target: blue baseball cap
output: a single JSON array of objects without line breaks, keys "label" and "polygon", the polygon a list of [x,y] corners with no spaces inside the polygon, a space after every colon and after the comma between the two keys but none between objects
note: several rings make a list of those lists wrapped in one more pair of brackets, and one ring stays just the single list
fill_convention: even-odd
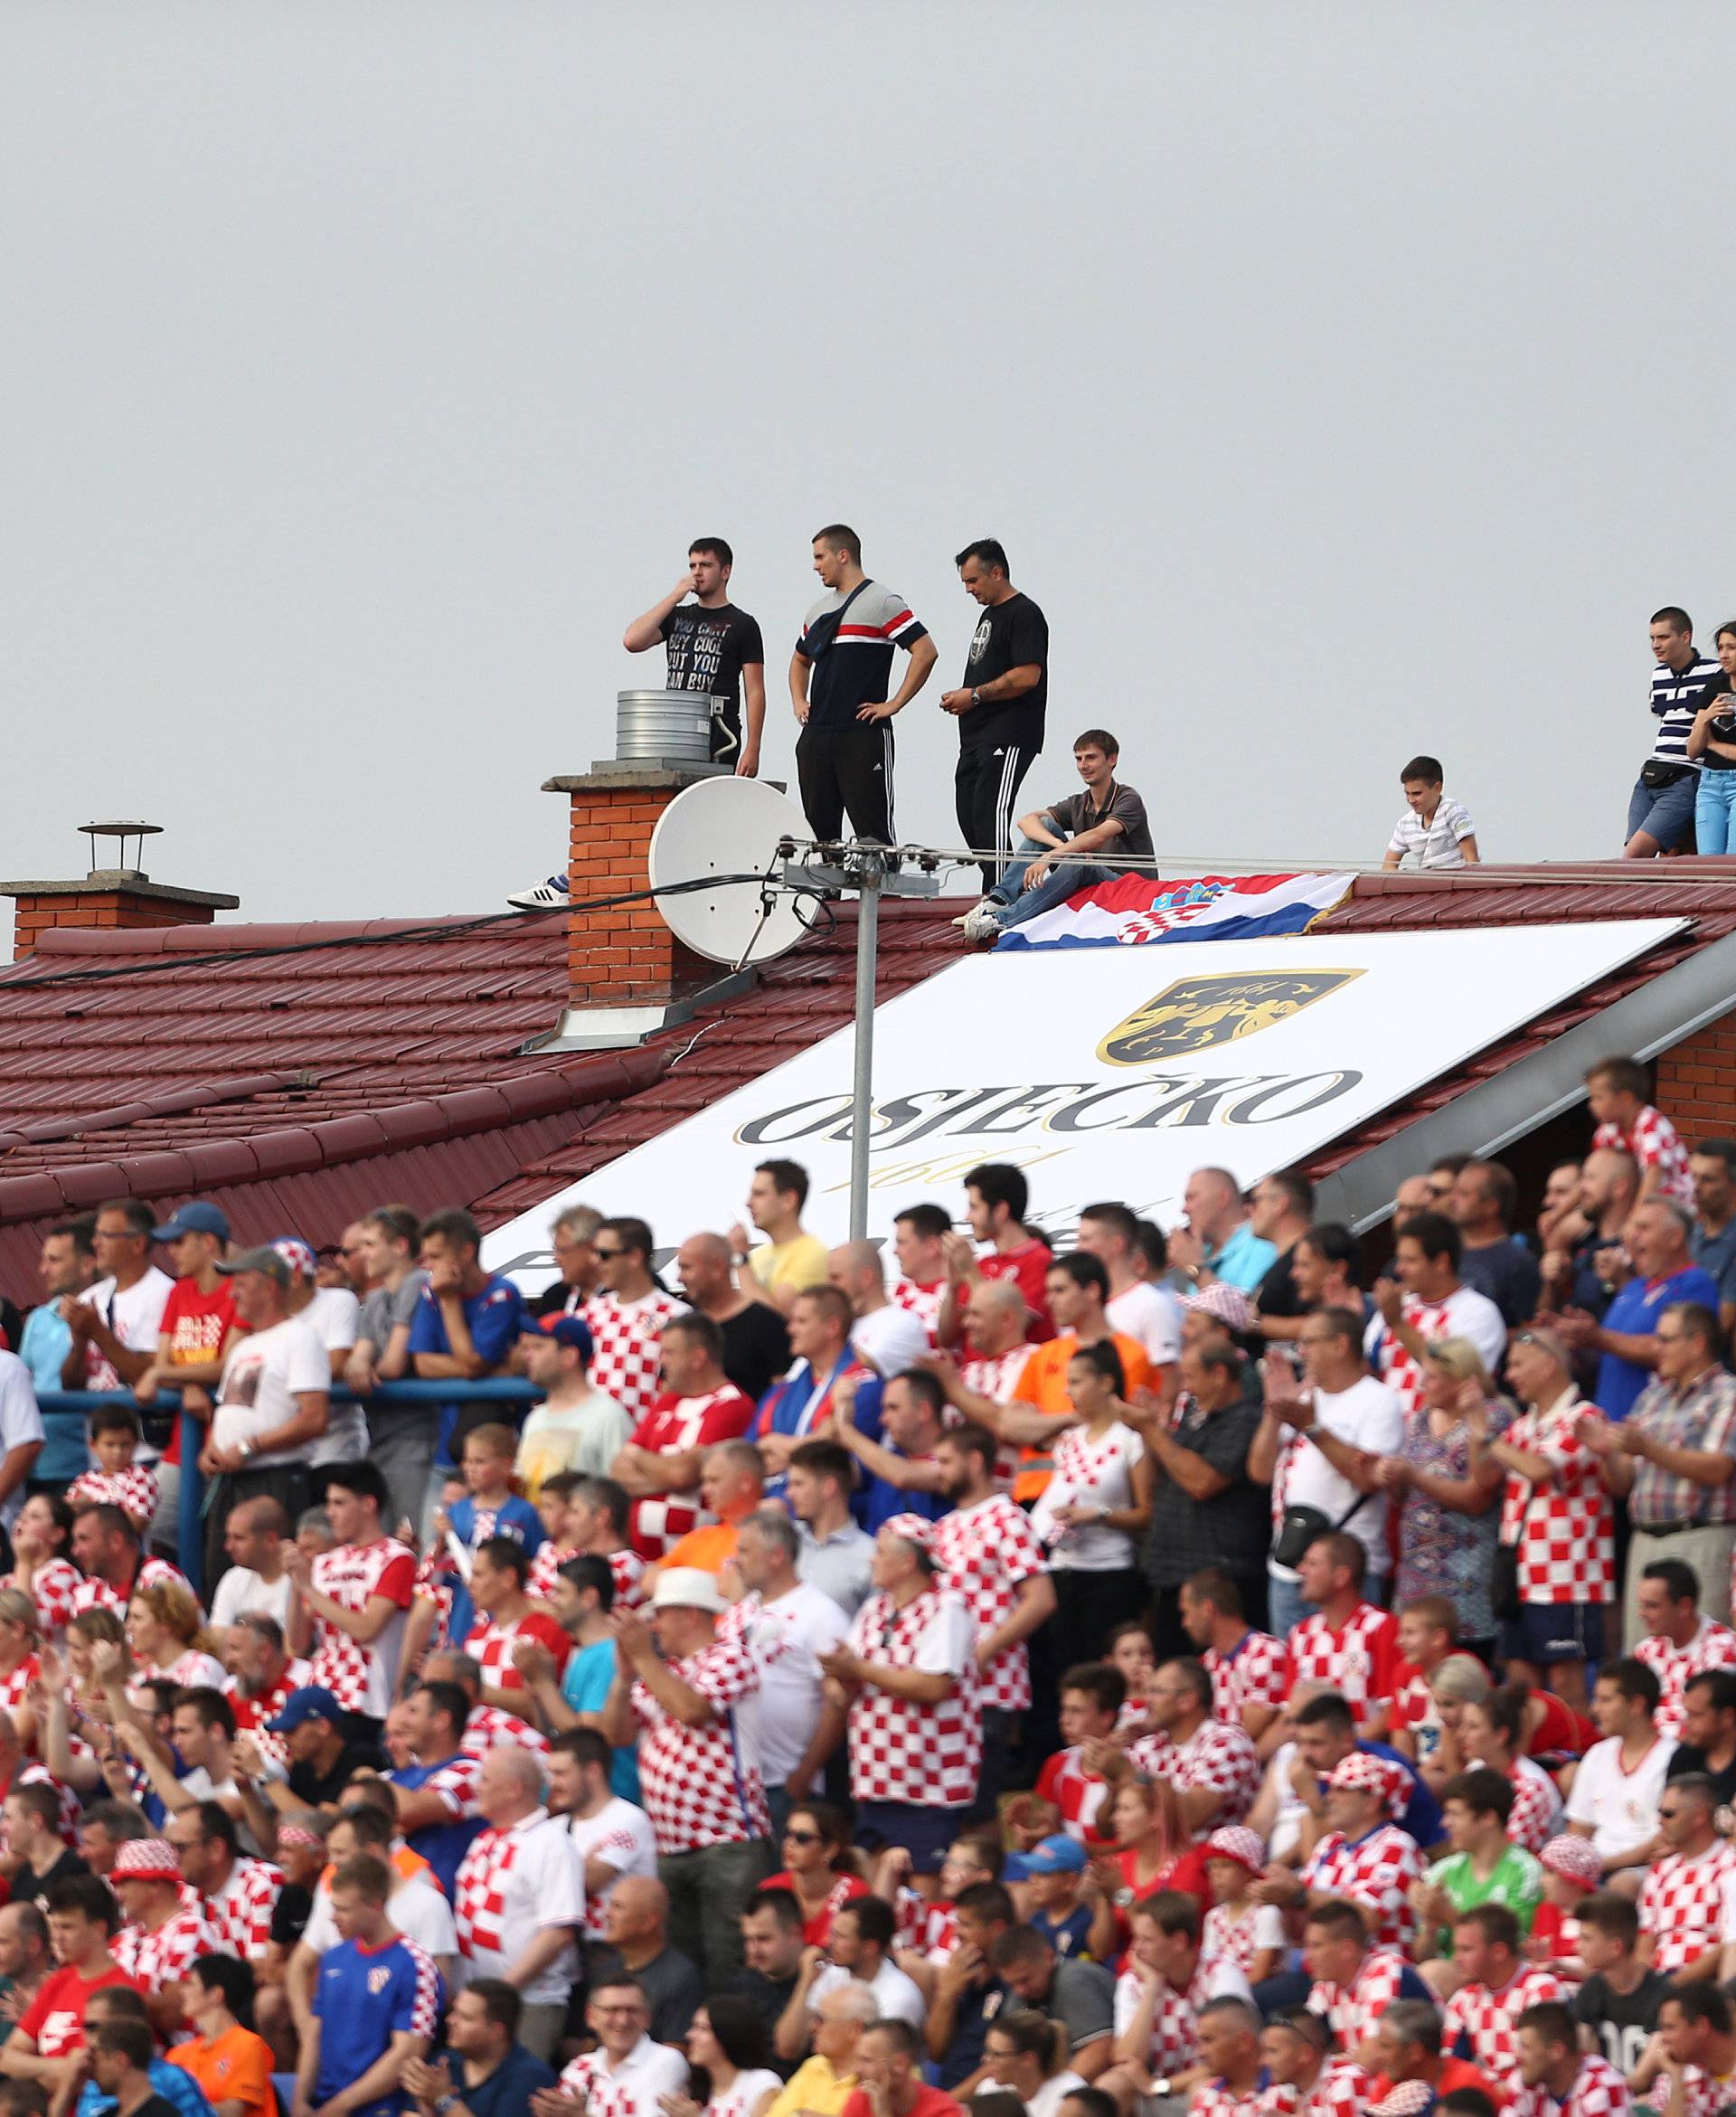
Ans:
[{"label": "blue baseball cap", "polygon": [[341,1728],[344,1718],[344,1710],[329,1688],[320,1686],[305,1686],[292,1691],[279,1714],[264,1724],[269,1732],[284,1734],[293,1731],[314,1718],[323,1719]]},{"label": "blue baseball cap", "polygon": [[186,1233],[194,1232],[210,1234],[227,1243],[231,1237],[231,1224],[221,1208],[206,1201],[193,1200],[181,1205],[165,1223],[152,1229],[152,1240],[157,1243],[170,1242]]},{"label": "blue baseball cap", "polygon": [[538,1318],[527,1316],[523,1328],[525,1335],[545,1335],[562,1346],[578,1350],[588,1366],[594,1357],[594,1338],[590,1328],[580,1317],[572,1314],[553,1313]]},{"label": "blue baseball cap", "polygon": [[1010,1880],[1024,1880],[1035,1876],[1084,1872],[1087,1865],[1086,1850],[1079,1841],[1065,1834],[1056,1834],[1043,1840],[1028,1853],[1010,1856],[1004,1868],[1004,1878]]}]

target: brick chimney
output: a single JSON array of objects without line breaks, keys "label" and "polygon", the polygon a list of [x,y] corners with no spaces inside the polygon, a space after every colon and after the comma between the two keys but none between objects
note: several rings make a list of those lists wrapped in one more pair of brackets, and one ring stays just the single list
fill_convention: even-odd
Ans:
[{"label": "brick chimney", "polygon": [[[569,1005],[557,1035],[567,1045],[620,1046],[682,1018],[684,1001],[717,988],[729,973],[679,942],[649,899],[604,911],[574,911],[569,924]],[[719,767],[646,761],[600,765],[587,774],[556,776],[543,789],[570,798],[570,886],[579,903],[648,888],[649,842],[658,818],[679,793],[705,779],[720,776]]]},{"label": "brick chimney", "polygon": [[[238,909],[240,898],[225,893],[195,891],[154,883],[141,867],[126,865],[127,839],[137,837],[140,857],[144,836],[159,834],[160,826],[130,822],[90,824],[80,827],[90,839],[93,866],[82,879],[0,882],[0,894],[15,899],[14,959],[33,953],[43,932],[59,927],[115,930],[212,923],[216,911]],[[119,841],[119,864],[108,868],[95,865],[97,839],[112,837]]]}]

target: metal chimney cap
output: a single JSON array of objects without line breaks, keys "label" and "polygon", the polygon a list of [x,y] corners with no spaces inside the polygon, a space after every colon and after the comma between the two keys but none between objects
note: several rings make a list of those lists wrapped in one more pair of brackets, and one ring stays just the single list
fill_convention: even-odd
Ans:
[{"label": "metal chimney cap", "polygon": [[[162,834],[163,827],[142,821],[99,821],[80,827],[81,834],[87,836],[90,841],[91,875],[99,873],[97,857],[97,840],[101,837],[114,837],[119,841],[118,863],[115,872],[137,874],[143,878],[142,862],[143,838],[147,836]],[[128,837],[137,837],[139,842],[136,857],[139,865],[134,869],[127,869],[126,858],[126,842]]]}]

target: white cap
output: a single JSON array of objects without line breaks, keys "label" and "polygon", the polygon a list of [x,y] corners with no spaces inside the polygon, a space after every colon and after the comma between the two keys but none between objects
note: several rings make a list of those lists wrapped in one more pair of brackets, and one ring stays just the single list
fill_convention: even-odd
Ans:
[{"label": "white cap", "polygon": [[722,1613],[727,1607],[714,1575],[699,1567],[675,1567],[660,1573],[655,1586],[652,1598],[653,1608],[675,1606],[701,1609],[715,1614]]}]

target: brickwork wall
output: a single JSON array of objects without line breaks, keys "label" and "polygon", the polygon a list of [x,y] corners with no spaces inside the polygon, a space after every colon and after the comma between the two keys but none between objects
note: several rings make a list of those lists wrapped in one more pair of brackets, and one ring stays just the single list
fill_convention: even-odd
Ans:
[{"label": "brickwork wall", "polygon": [[175,901],[145,897],[127,891],[108,890],[76,894],[20,896],[16,901],[14,954],[19,959],[33,952],[43,931],[57,928],[128,930],[212,922],[214,913],[212,908]]},{"label": "brickwork wall", "polygon": [[1736,1135],[1736,1012],[1732,1012],[1661,1055],[1655,1063],[1656,1101],[1691,1143],[1696,1138]]},{"label": "brickwork wall", "polygon": [[[609,910],[572,914],[569,936],[570,1004],[576,1007],[655,1004],[717,970],[676,940],[650,899]],[[571,799],[569,878],[575,903],[648,887],[648,849],[653,828],[677,789],[628,785],[574,791]]]}]

